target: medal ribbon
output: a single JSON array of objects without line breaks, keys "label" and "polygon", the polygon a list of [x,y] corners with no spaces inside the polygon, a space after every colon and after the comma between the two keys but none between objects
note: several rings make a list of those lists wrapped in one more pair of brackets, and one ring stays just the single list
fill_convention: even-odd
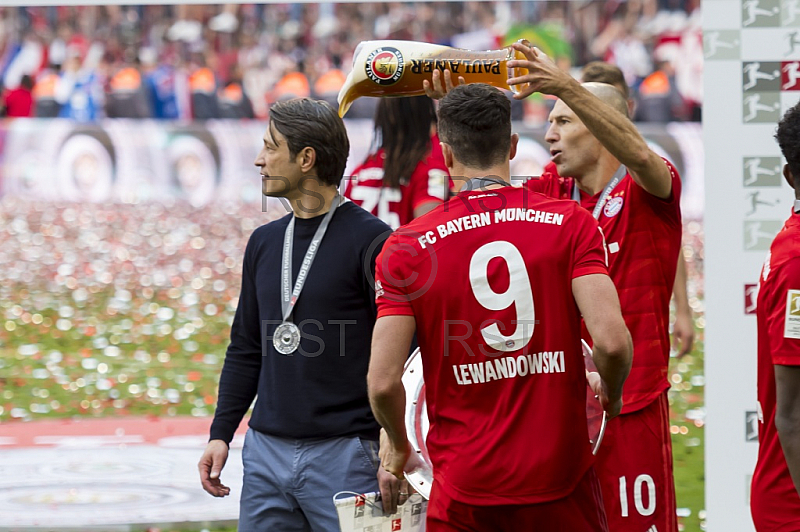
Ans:
[{"label": "medal ribbon", "polygon": [[[595,219],[599,220],[599,216],[610,194],[616,186],[626,174],[626,168],[621,164],[612,177],[612,178],[605,186],[592,213]],[[580,193],[575,181],[573,179],[572,195],[572,199],[576,201],[580,204]]]},{"label": "medal ribbon", "polygon": [[322,239],[335,212],[339,205],[345,200],[337,194],[333,201],[330,209],[321,222],[314,235],[300,267],[293,291],[290,290],[292,263],[293,236],[295,219],[294,214],[285,231],[282,258],[282,305],[283,321],[286,322],[291,314],[300,294]]}]

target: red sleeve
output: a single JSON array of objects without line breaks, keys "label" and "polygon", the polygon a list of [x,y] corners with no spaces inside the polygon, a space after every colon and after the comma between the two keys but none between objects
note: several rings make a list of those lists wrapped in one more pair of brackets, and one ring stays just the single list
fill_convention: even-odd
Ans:
[{"label": "red sleeve", "polygon": [[443,162],[431,154],[425,161],[421,161],[414,170],[408,185],[407,192],[412,211],[422,204],[429,202],[443,203],[449,196],[449,192],[452,187],[448,171]]},{"label": "red sleeve", "polygon": [[601,274],[608,275],[607,265],[608,257],[604,235],[596,220],[583,208],[575,203],[571,220],[574,241],[573,250],[573,269],[572,278],[593,274]]},{"label": "red sleeve", "polygon": [[768,313],[767,324],[769,334],[770,350],[774,364],[787,365],[800,365],[800,256],[789,260],[781,266],[778,275],[777,299],[775,303],[777,307]]},{"label": "red sleeve", "polygon": [[670,221],[680,221],[680,199],[682,188],[682,183],[677,170],[673,164],[667,160],[662,158],[662,159],[669,169],[672,182],[671,196],[665,199],[659,198],[649,193],[637,184],[633,189],[639,192],[640,197],[644,203],[648,204],[663,217],[666,213]]},{"label": "red sleeve", "polygon": [[413,276],[409,259],[416,253],[406,238],[401,238],[401,233],[395,232],[388,238],[376,260],[376,284],[375,288],[378,317],[393,315],[414,315],[407,289]]}]

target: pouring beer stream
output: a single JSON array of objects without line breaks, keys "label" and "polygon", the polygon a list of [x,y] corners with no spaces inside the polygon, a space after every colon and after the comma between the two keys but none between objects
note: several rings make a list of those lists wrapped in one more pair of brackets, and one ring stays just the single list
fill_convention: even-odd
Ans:
[{"label": "pouring beer stream", "polygon": [[457,77],[463,77],[466,83],[486,83],[496,87],[517,92],[520,88],[508,86],[507,79],[528,73],[526,69],[508,68],[507,61],[514,59],[525,59],[525,55],[509,47],[497,50],[475,51],[413,41],[391,40],[361,41],[354,54],[353,67],[338,95],[339,116],[343,118],[355,99],[363,96],[384,97],[399,97],[424,95],[423,80],[430,79],[434,70],[449,70]]}]

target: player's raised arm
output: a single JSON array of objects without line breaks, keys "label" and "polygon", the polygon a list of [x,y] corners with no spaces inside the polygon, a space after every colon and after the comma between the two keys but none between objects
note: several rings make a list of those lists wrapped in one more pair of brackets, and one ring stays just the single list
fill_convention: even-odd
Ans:
[{"label": "player's raised arm", "polygon": [[529,70],[527,74],[509,79],[509,85],[521,85],[520,91],[513,96],[517,99],[525,98],[534,92],[540,92],[558,97],[574,112],[589,130],[618,161],[627,167],[635,181],[650,194],[663,199],[669,198],[672,192],[672,179],[669,169],[661,157],[651,150],[644,139],[627,116],[627,103],[623,95],[615,88],[605,84],[591,83],[581,84],[560,68],[540,50],[514,42],[513,47],[526,55],[527,60],[512,60],[507,63],[509,68],[516,67]]},{"label": "player's raised arm", "polygon": [[572,289],[575,300],[582,314],[589,333],[593,341],[593,358],[601,378],[603,386],[600,395],[601,401],[610,417],[617,415],[621,411],[623,385],[630,371],[632,360],[632,341],[622,316],[616,289],[609,276],[601,274],[591,274],[572,279]]}]

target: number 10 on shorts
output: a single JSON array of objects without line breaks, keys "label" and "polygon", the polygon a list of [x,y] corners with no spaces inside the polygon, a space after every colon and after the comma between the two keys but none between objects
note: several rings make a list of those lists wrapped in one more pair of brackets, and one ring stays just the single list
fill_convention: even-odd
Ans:
[{"label": "number 10 on shorts", "polygon": [[[639,515],[644,516],[650,516],[656,511],[656,489],[654,481],[650,475],[643,474],[638,476],[633,483],[633,496],[634,506]],[[626,476],[621,476],[619,479],[619,494],[622,517],[629,517],[629,496],[627,488],[628,484]],[[647,504],[645,504],[643,493],[645,484],[648,496]]]}]

